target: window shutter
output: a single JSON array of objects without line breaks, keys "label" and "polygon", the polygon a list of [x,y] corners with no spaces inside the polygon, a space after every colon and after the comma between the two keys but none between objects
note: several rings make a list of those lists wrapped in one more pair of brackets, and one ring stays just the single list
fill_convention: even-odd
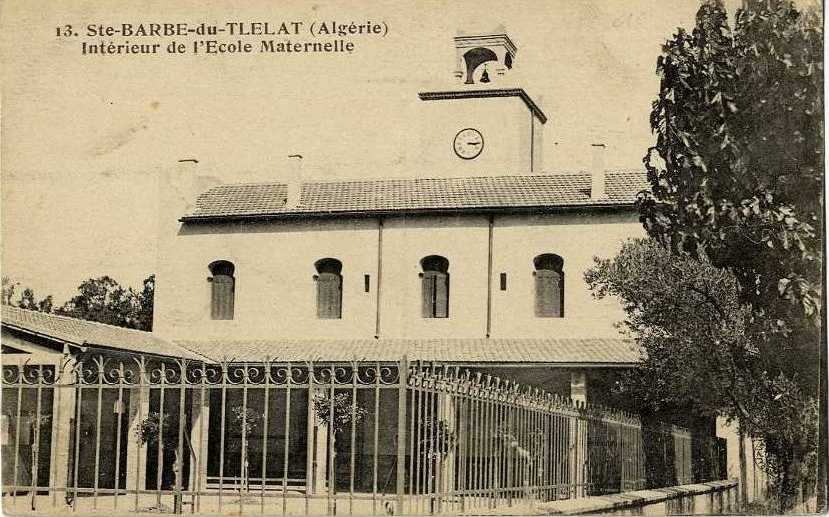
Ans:
[{"label": "window shutter", "polygon": [[211,284],[211,318],[217,320],[228,320],[233,319],[234,309],[235,282],[233,276],[223,275],[214,275]]},{"label": "window shutter", "polygon": [[318,318],[323,319],[337,319],[341,318],[341,276],[333,273],[321,273],[318,278],[317,283],[317,308]]},{"label": "window shutter", "polygon": [[537,270],[535,280],[536,289],[535,308],[535,315],[538,317],[561,317],[562,313],[561,309],[562,305],[562,294],[561,277],[558,272],[547,270]]},{"label": "window shutter", "polygon": [[445,273],[437,273],[435,276],[435,306],[434,317],[439,318],[448,318],[449,289],[449,275]]},{"label": "window shutter", "polygon": [[430,271],[422,273],[422,318],[430,318],[435,317],[435,273]]}]

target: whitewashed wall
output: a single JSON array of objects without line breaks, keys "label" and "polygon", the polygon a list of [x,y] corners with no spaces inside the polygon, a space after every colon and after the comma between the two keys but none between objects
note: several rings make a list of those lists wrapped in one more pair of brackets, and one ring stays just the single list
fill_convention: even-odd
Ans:
[{"label": "whitewashed wall", "polygon": [[[378,240],[378,219],[338,219],[308,221],[185,225],[162,252],[157,282],[154,330],[164,337],[196,339],[220,338],[337,337],[369,338],[375,336]],[[493,234],[492,337],[610,337],[618,335],[612,324],[623,317],[617,300],[595,301],[583,280],[583,272],[592,265],[593,256],[613,256],[623,239],[643,234],[634,212],[596,214],[584,213],[536,216],[495,216]],[[453,217],[424,216],[386,218],[383,233],[383,267],[380,333],[382,337],[484,337],[486,333],[488,221],[486,216],[462,215]],[[564,258],[565,284],[565,318],[535,318],[533,257],[542,253],[556,253]],[[445,256],[450,262],[450,303],[448,319],[421,318],[420,259],[431,254]],[[316,318],[315,261],[329,256],[343,262],[343,310],[341,320],[320,320]],[[208,264],[216,260],[230,260],[236,267],[235,320],[229,321],[210,320],[210,289]],[[508,274],[507,291],[499,290],[499,273]],[[370,293],[364,292],[364,274],[371,275]]]},{"label": "whitewashed wall", "polygon": [[[417,163],[419,169],[414,174],[423,177],[441,177],[517,175],[531,173],[531,156],[534,140],[536,149],[535,160],[540,161],[542,125],[534,117],[524,102],[517,97],[502,97],[498,98],[480,98],[424,101],[419,106],[417,119],[403,127],[401,131],[414,131],[420,135],[419,146],[412,146],[407,157],[408,163]],[[454,138],[459,131],[466,128],[474,128],[480,131],[484,140],[484,149],[477,158],[468,161],[457,157],[453,149]],[[541,163],[535,163],[533,169],[537,172],[541,170]]]}]

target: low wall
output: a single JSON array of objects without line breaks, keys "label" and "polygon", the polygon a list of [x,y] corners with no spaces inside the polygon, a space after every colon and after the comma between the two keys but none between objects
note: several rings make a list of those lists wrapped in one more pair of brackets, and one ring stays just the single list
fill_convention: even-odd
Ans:
[{"label": "low wall", "polygon": [[533,509],[534,515],[611,514],[661,515],[713,515],[734,513],[738,506],[738,489],[736,479],[713,482],[676,486],[668,488],[634,491],[610,495],[553,501],[536,505]]}]

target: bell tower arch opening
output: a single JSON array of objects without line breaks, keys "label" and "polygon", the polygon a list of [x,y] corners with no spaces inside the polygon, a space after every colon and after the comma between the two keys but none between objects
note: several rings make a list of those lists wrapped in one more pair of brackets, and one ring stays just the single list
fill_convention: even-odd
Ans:
[{"label": "bell tower arch opening", "polygon": [[[481,65],[490,61],[498,61],[498,57],[491,49],[487,48],[478,47],[470,50],[463,54],[463,58],[466,66],[466,77],[465,84],[475,84],[474,73]],[[488,72],[484,69],[478,82],[489,82]]]},{"label": "bell tower arch opening", "polygon": [[467,85],[473,84],[495,82],[512,68],[517,51],[517,47],[506,34],[488,34],[490,35],[462,36],[456,36],[454,39],[457,57],[455,76]]}]

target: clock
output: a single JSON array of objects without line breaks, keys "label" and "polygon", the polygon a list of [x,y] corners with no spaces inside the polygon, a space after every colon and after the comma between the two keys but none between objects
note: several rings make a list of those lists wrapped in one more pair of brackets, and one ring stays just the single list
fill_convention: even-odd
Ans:
[{"label": "clock", "polygon": [[480,155],[483,149],[484,143],[483,137],[479,131],[473,128],[466,128],[458,132],[454,138],[453,149],[457,156],[463,159],[470,160],[475,158]]}]

